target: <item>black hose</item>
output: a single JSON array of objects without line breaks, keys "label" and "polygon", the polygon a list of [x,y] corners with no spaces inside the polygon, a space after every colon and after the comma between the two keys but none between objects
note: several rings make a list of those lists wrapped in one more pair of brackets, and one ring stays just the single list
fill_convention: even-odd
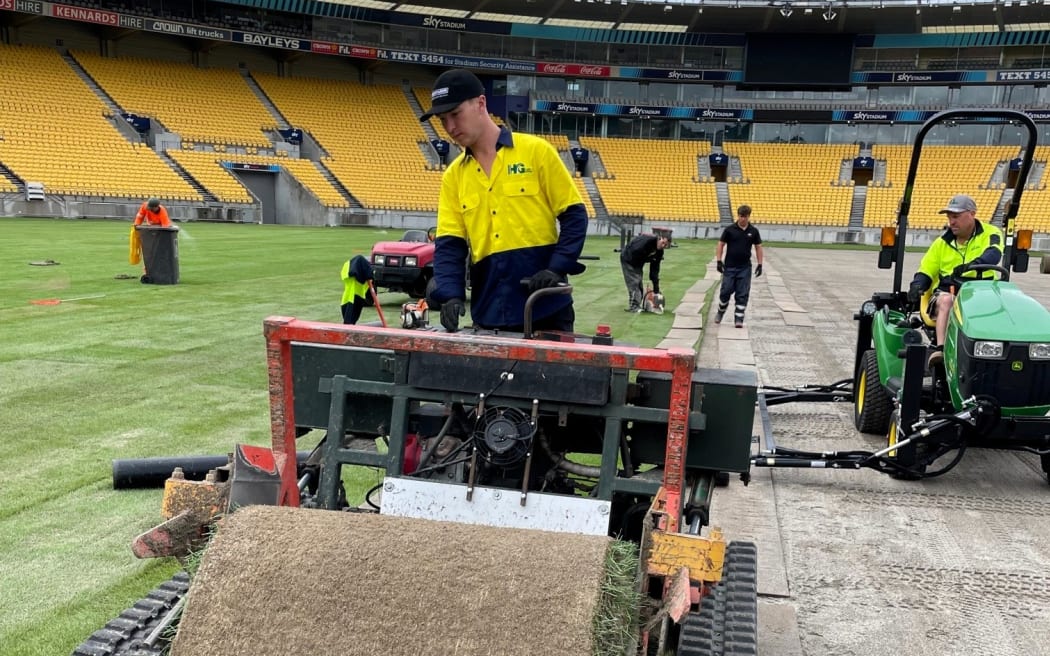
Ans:
[{"label": "black hose", "polygon": [[448,417],[439,431],[434,438],[432,443],[428,447],[421,457],[418,465],[417,470],[424,468],[427,464],[434,453],[446,436],[452,424],[454,415],[454,409],[450,409]]},{"label": "black hose", "polygon": [[[957,425],[962,429],[963,433],[961,437],[952,443],[944,444],[927,461],[931,464],[950,451],[957,450],[956,455],[944,466],[940,469],[932,471],[922,471],[904,466],[897,462],[884,456],[878,458],[879,469],[885,471],[881,466],[918,478],[932,478],[940,476],[955,468],[961,460],[967,449],[967,435],[976,432],[976,427],[965,420],[955,415],[950,414],[946,415],[937,415],[927,418],[927,423],[935,421],[943,421]],[[906,439],[913,439],[909,435]]]}]

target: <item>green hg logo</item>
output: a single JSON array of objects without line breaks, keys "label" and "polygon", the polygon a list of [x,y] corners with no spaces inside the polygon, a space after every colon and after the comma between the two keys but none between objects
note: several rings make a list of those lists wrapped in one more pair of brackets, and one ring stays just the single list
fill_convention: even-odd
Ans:
[{"label": "green hg logo", "polygon": [[521,174],[528,173],[532,171],[523,163],[519,162],[520,163],[509,164],[507,168],[508,170],[508,175]]}]

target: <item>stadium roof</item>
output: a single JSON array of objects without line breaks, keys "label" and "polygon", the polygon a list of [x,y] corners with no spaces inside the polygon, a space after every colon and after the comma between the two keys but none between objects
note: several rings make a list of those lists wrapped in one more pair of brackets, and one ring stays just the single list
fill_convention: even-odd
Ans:
[{"label": "stadium roof", "polygon": [[[814,33],[906,34],[928,32],[972,32],[1038,30],[1050,29],[1050,5],[1041,0],[418,0],[410,3],[390,2],[382,0],[328,0],[339,4],[486,20],[498,20],[504,15],[509,22],[538,22],[563,25],[565,20],[581,27],[640,29],[720,33],[775,32]],[[594,25],[578,24],[580,20]]]}]

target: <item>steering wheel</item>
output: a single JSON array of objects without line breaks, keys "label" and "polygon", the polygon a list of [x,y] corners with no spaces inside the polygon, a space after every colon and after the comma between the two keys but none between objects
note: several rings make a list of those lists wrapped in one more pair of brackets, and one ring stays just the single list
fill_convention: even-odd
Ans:
[{"label": "steering wheel", "polygon": [[973,271],[978,273],[978,278],[963,278],[960,276],[956,276],[956,279],[962,282],[969,282],[975,280],[981,279],[980,274],[986,271],[992,271],[1000,273],[1002,277],[1009,278],[1010,272],[1008,268],[996,264],[970,263],[963,266],[961,273]]}]

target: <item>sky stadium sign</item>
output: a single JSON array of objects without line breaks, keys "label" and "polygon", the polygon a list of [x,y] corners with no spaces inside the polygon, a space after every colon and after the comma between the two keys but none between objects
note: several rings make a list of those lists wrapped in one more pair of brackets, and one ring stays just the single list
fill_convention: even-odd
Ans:
[{"label": "sky stadium sign", "polygon": [[580,103],[561,101],[535,100],[532,104],[532,111],[557,113],[631,117],[636,118],[661,118],[703,121],[708,120],[725,121],[749,120],[753,114],[750,109],[719,109],[692,107],[650,106],[609,104],[597,103]]}]

